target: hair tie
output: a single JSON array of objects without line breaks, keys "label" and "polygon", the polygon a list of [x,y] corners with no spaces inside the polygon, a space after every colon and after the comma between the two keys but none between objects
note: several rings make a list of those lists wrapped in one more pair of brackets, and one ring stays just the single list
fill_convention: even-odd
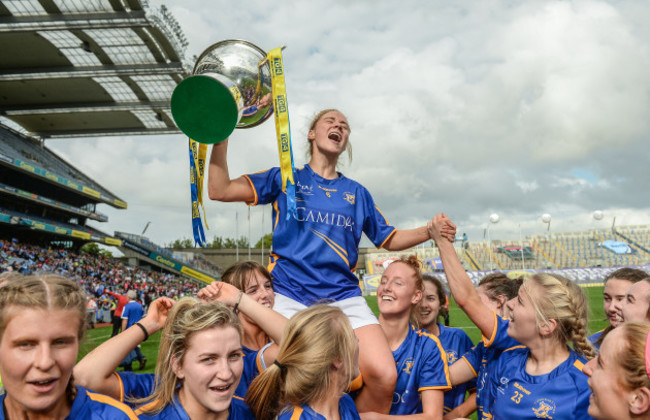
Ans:
[{"label": "hair tie", "polygon": [[275,365],[282,371],[286,371],[286,367],[278,361],[276,360],[272,363]]},{"label": "hair tie", "polygon": [[649,331],[646,339],[645,356],[645,361],[646,373],[650,379],[650,331]]}]

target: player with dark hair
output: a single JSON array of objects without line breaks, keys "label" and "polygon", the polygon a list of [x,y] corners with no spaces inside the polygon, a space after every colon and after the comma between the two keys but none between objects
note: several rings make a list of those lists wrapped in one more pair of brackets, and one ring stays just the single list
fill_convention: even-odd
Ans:
[{"label": "player with dark hair", "polygon": [[[446,300],[446,294],[439,277],[426,274],[422,276],[424,281],[424,289],[423,298],[420,305],[420,328],[436,336],[445,350],[448,362],[450,366],[472,348],[473,344],[466,332],[459,328],[448,327],[437,321],[449,310],[443,307]],[[476,380],[468,382],[455,386],[444,394],[444,414],[459,417],[465,417],[476,409],[476,402],[474,392],[470,393],[467,404],[461,408],[465,401],[466,391],[476,389]]]},{"label": "player with dark hair", "polygon": [[589,339],[597,350],[606,336],[606,335],[619,325],[621,321],[616,308],[619,305],[625,300],[627,291],[635,283],[649,276],[645,271],[628,267],[624,267],[616,270],[611,273],[604,279],[603,302],[604,311],[609,324],[606,328],[591,335]]}]

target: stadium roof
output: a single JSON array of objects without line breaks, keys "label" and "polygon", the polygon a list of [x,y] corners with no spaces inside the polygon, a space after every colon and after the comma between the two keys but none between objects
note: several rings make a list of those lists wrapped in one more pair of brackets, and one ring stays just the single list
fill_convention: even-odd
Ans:
[{"label": "stadium roof", "polygon": [[178,24],[164,6],[154,10],[148,7],[146,0],[0,0],[0,115],[21,127],[29,134],[43,138],[61,138],[118,135],[179,133],[170,113],[170,100],[173,89],[189,72],[183,61],[187,43]]}]

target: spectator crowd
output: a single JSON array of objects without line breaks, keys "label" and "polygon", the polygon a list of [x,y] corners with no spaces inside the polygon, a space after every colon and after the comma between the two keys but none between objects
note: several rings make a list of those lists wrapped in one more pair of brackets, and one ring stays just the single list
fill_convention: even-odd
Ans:
[{"label": "spectator crowd", "polygon": [[177,299],[183,296],[196,294],[200,288],[198,283],[170,273],[162,273],[127,265],[114,258],[75,252],[67,249],[44,248],[20,242],[16,239],[8,240],[0,239],[0,272],[17,272],[28,275],[50,273],[60,275],[78,282],[86,293],[95,303],[91,309],[104,310],[111,308],[111,296],[104,292],[108,291],[121,295],[133,290],[137,295],[136,299],[146,307],[155,299],[162,296]]}]

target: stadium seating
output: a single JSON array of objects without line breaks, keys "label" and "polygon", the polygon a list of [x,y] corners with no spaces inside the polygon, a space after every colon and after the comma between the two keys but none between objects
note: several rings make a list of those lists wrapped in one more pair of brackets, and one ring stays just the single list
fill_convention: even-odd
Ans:
[{"label": "stadium seating", "polygon": [[[504,271],[519,270],[569,270],[570,275],[581,280],[598,278],[602,274],[602,270],[594,270],[600,267],[607,269],[623,266],[641,266],[650,264],[650,226],[622,226],[615,229],[593,229],[575,232],[556,232],[528,237],[522,241],[506,241],[500,240],[469,242],[465,247],[458,246],[456,250],[460,260],[473,279],[477,279],[486,272],[494,270]],[[367,274],[377,275],[383,273],[383,262],[402,254],[414,254],[414,249],[398,253],[378,252],[368,254],[366,258]],[[600,244],[606,241],[613,241],[629,245],[631,253],[617,253]],[[425,255],[437,256],[437,248],[426,249],[416,248],[416,254],[421,258]],[[522,261],[522,246],[524,257]]]}]

